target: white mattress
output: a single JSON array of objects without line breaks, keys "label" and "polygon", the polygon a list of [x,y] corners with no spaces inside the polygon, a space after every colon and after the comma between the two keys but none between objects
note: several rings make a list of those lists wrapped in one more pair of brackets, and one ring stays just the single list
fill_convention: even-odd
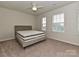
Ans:
[{"label": "white mattress", "polygon": [[37,37],[32,39],[26,40],[26,41],[21,38],[18,36],[17,35],[18,40],[23,47],[25,47],[35,43],[40,41],[45,40],[45,36]]},{"label": "white mattress", "polygon": [[45,32],[39,31],[32,30],[29,30],[25,31],[17,31],[17,33],[24,37],[26,37],[34,35],[43,34]]},{"label": "white mattress", "polygon": [[40,31],[28,30],[26,31],[17,31],[16,36],[18,40],[23,47],[25,47],[29,45],[33,44],[40,41],[45,40],[45,36],[44,32]]},{"label": "white mattress", "polygon": [[23,39],[24,41],[33,39],[34,38],[45,36],[45,34],[35,35],[35,36],[23,37],[18,34],[17,33],[17,37]]}]

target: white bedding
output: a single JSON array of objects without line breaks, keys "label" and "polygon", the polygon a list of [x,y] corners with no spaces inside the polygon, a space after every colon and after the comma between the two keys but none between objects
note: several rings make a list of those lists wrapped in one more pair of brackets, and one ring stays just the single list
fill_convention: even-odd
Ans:
[{"label": "white bedding", "polygon": [[29,30],[25,31],[18,31],[16,32],[24,37],[26,37],[34,35],[43,34],[45,32],[39,31],[32,30]]}]

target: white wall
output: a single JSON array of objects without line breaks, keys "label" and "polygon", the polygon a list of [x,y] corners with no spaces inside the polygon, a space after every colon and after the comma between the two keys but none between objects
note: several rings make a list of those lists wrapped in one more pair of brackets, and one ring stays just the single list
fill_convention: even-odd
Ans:
[{"label": "white wall", "polygon": [[[78,15],[77,11],[79,11],[77,9],[79,5],[78,6],[79,2],[77,3],[78,2],[74,3],[64,6],[60,8],[55,9],[49,12],[42,14],[39,16],[38,17],[38,27],[36,28],[41,29],[41,18],[44,16],[48,17],[47,18],[47,29],[46,34],[47,32],[47,37],[50,38],[54,39],[65,42],[77,45],[79,45],[79,35],[77,29],[77,13]],[[60,33],[54,32],[52,30],[52,16],[57,13],[61,13],[64,12],[65,16],[65,32],[64,33]]]},{"label": "white wall", "polygon": [[17,11],[7,9],[3,8],[0,8],[0,41],[2,41],[12,39],[14,38],[14,25],[32,25],[33,29],[37,28],[36,27],[36,17],[35,16],[24,13]]}]

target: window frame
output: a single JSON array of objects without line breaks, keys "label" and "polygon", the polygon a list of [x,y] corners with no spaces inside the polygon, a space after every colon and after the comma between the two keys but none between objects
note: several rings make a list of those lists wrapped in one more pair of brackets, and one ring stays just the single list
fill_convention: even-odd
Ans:
[{"label": "window frame", "polygon": [[45,29],[42,28],[44,27],[43,24],[44,24],[43,21],[44,17],[46,20],[46,16],[45,16],[43,17],[42,17],[41,21],[42,27],[41,25],[41,30],[46,31],[46,29],[47,23],[46,25],[47,21],[47,19],[45,25]]},{"label": "window frame", "polygon": [[[65,25],[65,22],[64,22],[65,21],[65,15],[64,12],[58,13],[52,15],[52,30],[53,32],[60,32],[63,33],[65,31],[65,28],[64,25]],[[64,19],[64,21],[63,22],[58,22],[58,23],[63,23],[63,31],[57,31],[57,30],[54,30],[54,24],[56,24],[54,23],[54,16],[57,16],[63,14],[63,16],[64,18],[63,19]],[[57,23],[57,22],[56,23]]]}]

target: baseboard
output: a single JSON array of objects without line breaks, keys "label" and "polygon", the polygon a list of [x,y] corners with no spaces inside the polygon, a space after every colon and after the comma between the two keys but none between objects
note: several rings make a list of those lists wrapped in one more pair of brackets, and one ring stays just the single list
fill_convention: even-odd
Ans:
[{"label": "baseboard", "polygon": [[0,39],[0,42],[10,40],[15,39],[13,38],[8,38],[4,39]]},{"label": "baseboard", "polygon": [[60,41],[66,43],[77,46],[79,46],[79,44],[77,43],[67,41],[61,40],[59,40],[55,38],[47,38],[50,39]]}]

